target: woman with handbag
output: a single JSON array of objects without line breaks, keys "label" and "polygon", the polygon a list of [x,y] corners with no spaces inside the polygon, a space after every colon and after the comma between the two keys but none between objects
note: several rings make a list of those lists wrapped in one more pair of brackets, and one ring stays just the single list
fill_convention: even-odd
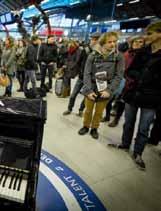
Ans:
[{"label": "woman with handbag", "polygon": [[1,66],[3,73],[7,75],[9,79],[10,83],[9,84],[6,88],[5,92],[3,96],[5,97],[8,96],[6,97],[11,97],[12,95],[12,79],[14,75],[16,67],[15,65],[15,61],[16,51],[14,45],[14,40],[11,36],[7,36],[5,42],[5,46],[2,52],[1,62]]}]

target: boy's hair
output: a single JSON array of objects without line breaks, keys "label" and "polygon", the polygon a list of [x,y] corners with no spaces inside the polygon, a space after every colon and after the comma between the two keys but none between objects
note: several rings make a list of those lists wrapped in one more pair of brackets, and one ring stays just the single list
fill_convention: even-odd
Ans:
[{"label": "boy's hair", "polygon": [[101,37],[99,39],[98,43],[102,46],[105,44],[108,38],[113,36],[117,38],[118,40],[118,33],[116,32],[110,31],[112,32],[107,32],[101,35]]},{"label": "boy's hair", "polygon": [[147,26],[146,31],[147,32],[156,32],[161,33],[161,21],[157,22],[151,24]]}]

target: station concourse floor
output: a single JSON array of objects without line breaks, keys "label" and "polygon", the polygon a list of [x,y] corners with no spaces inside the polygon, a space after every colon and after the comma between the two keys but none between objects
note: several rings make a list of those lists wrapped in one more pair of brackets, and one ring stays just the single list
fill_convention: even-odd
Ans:
[{"label": "station concourse floor", "polygon": [[[122,128],[124,117],[122,117],[118,126],[114,128],[109,128],[107,123],[101,123],[99,131],[100,135],[98,140],[93,140],[89,134],[82,136],[78,135],[78,131],[82,126],[82,118],[76,116],[82,97],[83,96],[79,95],[72,113],[66,117],[61,114],[67,109],[69,98],[58,98],[54,92],[48,94],[46,98],[47,99],[48,109],[47,121],[45,125],[43,144],[43,149],[49,152],[62,161],[82,178],[96,194],[108,210],[113,211],[161,211],[161,156],[159,156],[159,152],[161,152],[161,145],[157,146],[147,146],[143,155],[143,158],[146,164],[146,171],[142,171],[138,169],[129,155],[129,153],[106,146],[109,143],[119,143],[121,140]],[[17,88],[17,82],[14,82],[14,91],[13,96],[23,96],[23,94],[15,91]]]}]

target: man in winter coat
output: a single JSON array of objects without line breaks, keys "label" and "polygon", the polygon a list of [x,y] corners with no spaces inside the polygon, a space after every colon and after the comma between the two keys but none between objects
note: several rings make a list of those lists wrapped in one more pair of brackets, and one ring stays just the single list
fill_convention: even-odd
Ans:
[{"label": "man in winter coat", "polygon": [[[76,82],[71,95],[69,100],[68,109],[67,111],[63,112],[63,115],[69,115],[71,113],[74,106],[77,95],[79,94],[83,86],[83,77],[85,65],[86,60],[88,55],[91,51],[91,50],[96,44],[100,36],[100,33],[98,32],[91,34],[90,46],[89,51],[88,53],[87,50],[85,48],[81,49],[81,55],[79,63],[80,65],[80,69],[77,81]],[[81,117],[84,108],[84,99],[80,106],[79,114]]]},{"label": "man in winter coat", "polygon": [[42,44],[40,48],[39,57],[39,61],[41,65],[41,88],[43,88],[45,84],[45,79],[47,70],[48,70],[49,84],[49,89],[51,93],[52,91],[52,81],[53,75],[55,64],[57,61],[58,54],[57,49],[57,47],[55,43],[54,42],[54,38],[51,34],[50,36],[49,34],[48,39],[46,44]]},{"label": "man in winter coat", "polygon": [[80,71],[81,67],[80,66],[81,52],[82,52],[80,48],[79,47],[79,43],[73,40],[71,40],[68,44],[68,50],[67,57],[65,63],[64,67],[63,65],[64,71],[63,82],[64,88],[63,92],[62,97],[68,97],[70,95],[71,85],[71,79],[73,79],[77,76]]},{"label": "man in winter coat", "polygon": [[37,52],[39,41],[39,37],[36,35],[35,35],[31,37],[31,43],[28,45],[25,60],[26,60],[25,63],[25,75],[24,88],[24,92],[27,92],[28,88],[28,84],[31,79],[32,86],[33,92],[35,95],[36,93],[36,78],[37,62]]},{"label": "man in winter coat", "polygon": [[[94,51],[88,56],[87,61],[85,66],[84,77],[84,81],[83,92],[86,97],[85,102],[85,111],[84,116],[83,127],[77,132],[81,135],[86,134],[89,130],[90,127],[91,129],[90,133],[93,138],[98,139],[99,135],[97,130],[99,126],[102,116],[102,114],[109,100],[113,95],[114,91],[116,90],[119,85],[122,78],[124,67],[124,60],[122,54],[118,53],[116,49],[118,37],[117,33],[113,32],[109,32],[102,35]],[[93,115],[94,106],[95,106],[95,111]]]},{"label": "man in winter coat", "polygon": [[133,60],[133,61],[127,71],[126,76],[126,82],[125,89],[126,87],[124,99],[126,103],[125,108],[125,121],[123,129],[122,143],[117,147],[123,149],[129,149],[132,141],[136,119],[137,112],[140,107],[141,112],[140,115],[140,119],[134,147],[133,158],[135,162],[140,169],[145,170],[145,164],[142,158],[142,155],[148,139],[150,127],[154,119],[155,112],[161,104],[161,73],[160,69],[161,65],[161,22],[156,22],[158,23],[153,23],[147,27],[147,35],[145,38],[147,44],[151,46],[149,55],[149,49],[142,49],[138,51]]}]

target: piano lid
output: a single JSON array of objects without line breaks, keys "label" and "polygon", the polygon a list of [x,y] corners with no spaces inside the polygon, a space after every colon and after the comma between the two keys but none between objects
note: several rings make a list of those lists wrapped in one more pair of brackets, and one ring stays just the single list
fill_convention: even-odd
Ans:
[{"label": "piano lid", "polygon": [[16,98],[5,98],[5,99],[0,97],[0,114],[7,114],[25,116],[23,117],[27,116],[36,118],[40,119],[44,121],[46,120],[47,112],[47,105],[46,101],[45,101],[41,99],[34,99]]}]

